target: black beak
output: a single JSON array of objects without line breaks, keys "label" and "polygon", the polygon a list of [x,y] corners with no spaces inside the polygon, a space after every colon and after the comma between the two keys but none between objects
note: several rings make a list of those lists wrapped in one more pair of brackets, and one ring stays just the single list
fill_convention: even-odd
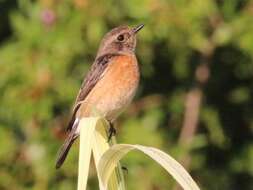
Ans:
[{"label": "black beak", "polygon": [[132,29],[133,33],[135,34],[139,31],[144,27],[144,24],[141,24],[137,26]]}]

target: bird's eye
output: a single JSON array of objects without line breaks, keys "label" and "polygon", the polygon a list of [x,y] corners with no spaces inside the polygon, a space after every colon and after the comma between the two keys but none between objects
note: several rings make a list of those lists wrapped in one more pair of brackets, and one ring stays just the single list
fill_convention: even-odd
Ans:
[{"label": "bird's eye", "polygon": [[117,39],[117,40],[122,42],[123,40],[124,42],[124,34],[123,36],[122,34],[118,36]]}]

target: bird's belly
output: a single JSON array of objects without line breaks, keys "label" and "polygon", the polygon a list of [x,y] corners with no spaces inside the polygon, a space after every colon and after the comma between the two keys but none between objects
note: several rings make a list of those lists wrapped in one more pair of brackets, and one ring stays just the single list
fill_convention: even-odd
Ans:
[{"label": "bird's belly", "polygon": [[139,72],[137,62],[135,58],[133,62],[132,58],[131,60],[126,59],[123,63],[123,61],[114,63],[118,65],[110,65],[107,71],[102,79],[98,82],[94,88],[90,93],[85,100],[85,104],[82,105],[80,109],[82,116],[89,116],[92,114],[92,110],[97,110],[101,114],[111,121],[115,120],[118,115],[126,108],[133,98],[136,92],[138,86],[139,80]]},{"label": "bird's belly", "polygon": [[112,121],[117,118],[118,115],[129,105],[133,98],[135,94],[137,88],[137,84],[131,85],[133,84],[125,84],[123,88],[123,86],[115,86],[114,90],[110,90],[101,101],[97,104],[97,108],[108,120]]}]

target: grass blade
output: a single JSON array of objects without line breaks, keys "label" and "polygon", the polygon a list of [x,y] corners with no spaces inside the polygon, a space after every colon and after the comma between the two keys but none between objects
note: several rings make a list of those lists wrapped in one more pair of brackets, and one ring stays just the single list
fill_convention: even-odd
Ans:
[{"label": "grass blade", "polygon": [[[92,117],[88,118],[84,118],[80,121],[79,125],[80,129],[80,148],[79,157],[78,180],[78,190],[86,190],[87,183],[90,163],[91,153],[92,151],[95,162],[96,168],[98,168],[98,164],[102,155],[109,149],[111,145],[107,142],[107,136],[108,126],[105,120],[98,117]],[[124,178],[123,176],[122,169],[118,163],[118,167],[111,171],[112,176],[108,183],[108,190],[125,190]],[[99,186],[100,190],[105,190],[105,188],[98,174],[99,182]],[[111,144],[115,144],[116,142],[114,136]]]},{"label": "grass blade", "polygon": [[[97,122],[97,124],[96,129],[94,133],[93,152],[95,162],[97,170],[98,172],[98,165],[102,155],[109,149],[111,145],[116,144],[116,140],[113,136],[110,143],[108,143],[108,137],[107,133],[109,128],[107,123],[105,120],[101,119]],[[125,190],[125,185],[123,173],[120,165],[118,161],[117,166],[113,172],[111,177],[109,181],[108,182],[108,189],[113,190]],[[104,187],[102,182],[99,177],[100,185],[100,189],[104,189],[106,187]]]},{"label": "grass blade", "polygon": [[90,162],[92,146],[92,141],[93,135],[98,118],[94,118],[85,118],[80,121],[79,125],[81,129],[80,132],[80,137],[79,152],[79,156],[78,175],[78,190],[86,190],[87,183],[89,171]]},{"label": "grass blade", "polygon": [[178,183],[186,190],[199,190],[199,188],[192,178],[191,177],[183,167],[177,161],[167,154],[158,149],[150,147],[139,145],[122,144],[118,144],[113,146],[108,150],[104,153],[100,160],[98,168],[98,172],[103,183],[105,187],[107,183],[114,168],[122,157],[124,157],[129,151],[134,150],[138,150],[144,153],[153,159],[158,163],[171,174]]}]

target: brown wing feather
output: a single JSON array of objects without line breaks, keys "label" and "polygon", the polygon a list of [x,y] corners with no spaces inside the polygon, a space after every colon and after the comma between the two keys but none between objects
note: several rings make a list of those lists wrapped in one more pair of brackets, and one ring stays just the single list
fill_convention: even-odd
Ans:
[{"label": "brown wing feather", "polygon": [[71,130],[75,120],[75,116],[81,104],[81,103],[87,96],[96,84],[101,78],[108,65],[109,61],[112,57],[116,56],[118,54],[107,54],[97,58],[93,64],[90,71],[89,71],[82,84],[75,102],[71,119],[67,127],[67,130]]}]

